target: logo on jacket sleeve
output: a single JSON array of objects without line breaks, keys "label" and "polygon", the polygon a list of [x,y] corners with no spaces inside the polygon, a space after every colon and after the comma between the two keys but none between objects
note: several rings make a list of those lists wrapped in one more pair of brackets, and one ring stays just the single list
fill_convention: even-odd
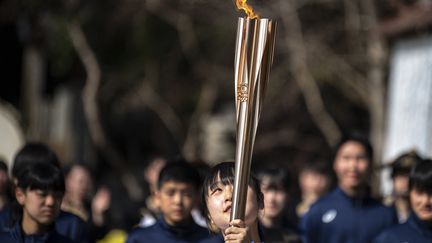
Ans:
[{"label": "logo on jacket sleeve", "polygon": [[329,210],[325,213],[323,214],[322,218],[322,222],[325,223],[329,223],[333,221],[336,217],[337,215],[337,211],[335,209],[331,209]]}]

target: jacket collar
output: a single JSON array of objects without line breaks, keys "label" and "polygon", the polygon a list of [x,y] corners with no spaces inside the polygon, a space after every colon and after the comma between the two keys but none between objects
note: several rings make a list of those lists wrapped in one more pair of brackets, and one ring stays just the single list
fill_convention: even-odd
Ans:
[{"label": "jacket collar", "polygon": [[160,227],[164,230],[169,232],[169,233],[174,235],[177,237],[184,238],[189,236],[195,232],[197,231],[200,226],[197,225],[191,217],[191,223],[185,226],[173,226],[168,224],[165,220],[162,214],[159,218],[157,223],[159,227]]},{"label": "jacket collar", "polygon": [[52,231],[53,230],[49,230],[47,233],[41,234],[29,235],[25,235],[24,231],[22,229],[21,224],[21,220],[19,220],[10,231],[11,236],[15,242],[19,243],[23,243],[28,241],[36,243],[48,242],[46,241],[51,237]]},{"label": "jacket collar", "polygon": [[428,238],[432,238],[432,226],[427,224],[427,223],[419,219],[415,213],[411,213],[410,217],[408,218],[407,223],[412,227],[420,234]]},{"label": "jacket collar", "polygon": [[372,200],[369,189],[367,189],[366,193],[361,197],[352,197],[347,194],[339,187],[338,187],[334,190],[333,194],[340,198],[344,199],[344,201],[349,202],[354,205],[358,206],[362,206],[367,204]]}]

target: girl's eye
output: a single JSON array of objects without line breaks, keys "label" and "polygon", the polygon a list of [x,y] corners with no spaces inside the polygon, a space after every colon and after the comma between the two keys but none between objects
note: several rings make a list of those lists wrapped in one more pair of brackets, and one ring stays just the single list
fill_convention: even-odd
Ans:
[{"label": "girl's eye", "polygon": [[44,191],[40,190],[38,190],[37,192],[36,190],[36,194],[40,197],[44,197],[47,196],[48,193]]},{"label": "girl's eye", "polygon": [[218,192],[222,191],[222,189],[220,188],[214,188],[213,190],[212,188],[211,195],[212,195]]}]

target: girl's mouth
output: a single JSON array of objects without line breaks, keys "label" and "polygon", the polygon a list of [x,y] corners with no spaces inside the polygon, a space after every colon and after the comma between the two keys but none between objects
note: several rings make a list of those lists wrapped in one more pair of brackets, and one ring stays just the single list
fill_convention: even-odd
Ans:
[{"label": "girl's mouth", "polygon": [[223,211],[224,213],[227,212],[231,211],[231,205],[227,205],[229,206],[225,207]]}]

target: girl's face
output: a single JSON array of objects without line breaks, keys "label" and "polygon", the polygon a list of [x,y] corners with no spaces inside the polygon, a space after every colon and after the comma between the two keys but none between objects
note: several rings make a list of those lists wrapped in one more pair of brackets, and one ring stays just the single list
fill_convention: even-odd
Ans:
[{"label": "girl's face", "polygon": [[23,208],[23,220],[30,224],[34,223],[38,225],[50,225],[54,221],[58,214],[60,210],[60,206],[62,201],[63,193],[37,189],[28,189],[24,190],[20,188],[16,188],[16,198],[19,203]]},{"label": "girl's face", "polygon": [[410,192],[410,201],[412,209],[418,217],[421,220],[429,222],[432,222],[432,194],[426,192],[420,191],[415,188],[413,188]]},{"label": "girl's face", "polygon": [[339,186],[343,189],[354,189],[364,184],[368,181],[370,173],[370,163],[365,147],[361,143],[354,141],[348,141],[341,146],[338,151],[334,163],[334,169],[338,178]]},{"label": "girl's face", "polygon": [[[220,178],[218,180],[213,188],[208,188],[207,190],[208,196],[206,201],[210,220],[215,226],[221,230],[224,230],[229,227],[230,218],[232,202],[233,185],[229,184],[225,185],[220,182]],[[260,207],[258,203],[257,195],[249,185],[248,187],[245,216],[245,224],[250,225],[256,221]]]},{"label": "girl's face", "polygon": [[84,167],[78,165],[73,167],[65,179],[66,190],[70,195],[76,199],[81,201],[85,199],[89,192],[90,191],[92,182],[91,181],[91,176],[88,170]]},{"label": "girl's face", "polygon": [[265,217],[271,218],[275,218],[279,216],[282,212],[285,206],[287,199],[287,195],[286,191],[284,191],[282,187],[278,188],[274,188],[270,186],[271,180],[270,176],[264,176],[261,180],[261,190],[264,195],[264,211]]}]

